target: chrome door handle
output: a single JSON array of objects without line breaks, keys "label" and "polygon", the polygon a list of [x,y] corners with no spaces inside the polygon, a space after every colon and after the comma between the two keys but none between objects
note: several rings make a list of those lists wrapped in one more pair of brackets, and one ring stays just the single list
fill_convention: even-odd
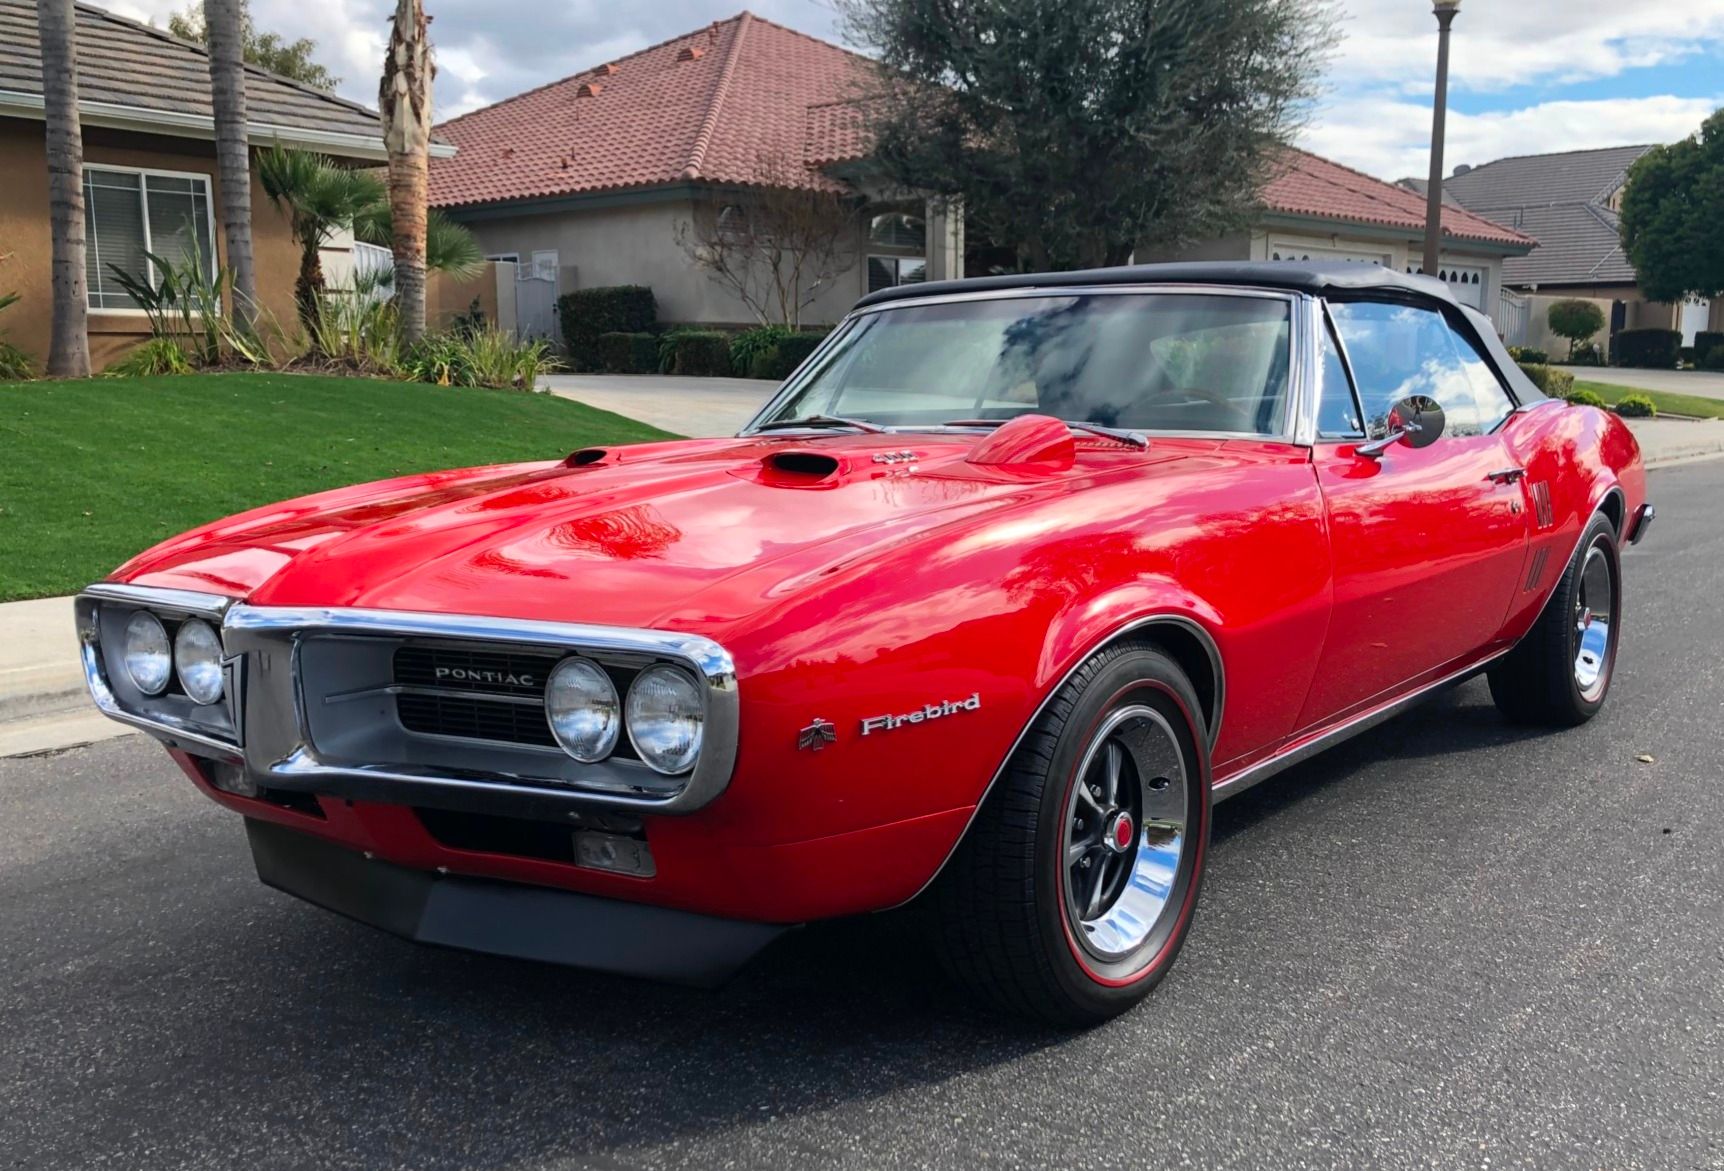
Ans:
[{"label": "chrome door handle", "polygon": [[1526,474],[1526,469],[1521,467],[1511,467],[1497,470],[1487,474],[1487,479],[1498,484],[1513,484],[1523,479]]}]

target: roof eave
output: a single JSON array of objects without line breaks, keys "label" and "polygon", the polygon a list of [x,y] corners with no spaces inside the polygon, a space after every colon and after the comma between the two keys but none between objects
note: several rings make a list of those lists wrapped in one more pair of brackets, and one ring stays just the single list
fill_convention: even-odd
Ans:
[{"label": "roof eave", "polygon": [[[86,125],[203,140],[214,140],[214,119],[210,116],[170,112],[121,104],[81,100],[79,104],[80,121]],[[380,132],[376,137],[342,132],[251,121],[247,125],[249,142],[259,146],[278,144],[345,157],[373,161],[387,161],[388,153]],[[0,90],[0,115],[36,119],[44,118],[44,97],[39,94]],[[457,153],[452,144],[433,143],[429,149],[432,158],[451,158]]]},{"label": "roof eave", "polygon": [[[1330,217],[1271,210],[1261,215],[1261,222],[1267,226],[1295,228],[1305,230],[1320,228],[1332,234],[1339,229],[1352,236],[1385,240],[1403,240],[1423,236],[1422,229],[1371,222],[1342,217]],[[1518,242],[1488,240],[1446,232],[1443,238],[1443,245],[1452,249],[1506,256],[1520,256],[1532,252],[1538,242],[1529,238]]]}]

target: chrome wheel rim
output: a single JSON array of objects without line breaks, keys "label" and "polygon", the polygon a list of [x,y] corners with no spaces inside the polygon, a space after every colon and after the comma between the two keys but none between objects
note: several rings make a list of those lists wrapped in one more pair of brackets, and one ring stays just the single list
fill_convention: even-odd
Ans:
[{"label": "chrome wheel rim", "polygon": [[1131,705],[1112,713],[1098,728],[1079,765],[1067,803],[1062,882],[1068,920],[1082,948],[1103,962],[1118,961],[1140,948],[1172,913],[1182,864],[1190,838],[1190,814],[1186,764],[1173,728],[1161,713],[1147,706]]},{"label": "chrome wheel rim", "polygon": [[1614,616],[1615,588],[1608,556],[1602,547],[1594,545],[1588,552],[1582,565],[1574,612],[1575,645],[1574,678],[1582,697],[1588,702],[1596,701],[1602,694],[1608,682]]}]

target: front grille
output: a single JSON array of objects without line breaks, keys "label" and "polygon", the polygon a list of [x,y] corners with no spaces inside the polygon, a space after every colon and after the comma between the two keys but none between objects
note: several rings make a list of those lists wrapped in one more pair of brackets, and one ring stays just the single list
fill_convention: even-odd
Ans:
[{"label": "front grille", "polygon": [[557,746],[541,706],[493,700],[402,692],[396,696],[398,719],[407,730],[420,733],[548,747]]},{"label": "front grille", "polygon": [[398,685],[428,687],[488,694],[538,698],[542,696],[546,679],[561,656],[507,651],[479,650],[408,644],[397,649],[394,658],[394,679]]}]

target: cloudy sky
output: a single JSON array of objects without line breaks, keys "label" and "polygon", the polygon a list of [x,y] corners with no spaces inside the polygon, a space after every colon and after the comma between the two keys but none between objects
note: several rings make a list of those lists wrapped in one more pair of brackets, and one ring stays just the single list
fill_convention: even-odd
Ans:
[{"label": "cloudy sky", "polygon": [[[1507,155],[1672,140],[1692,133],[1706,114],[1724,104],[1724,0],[1653,4],[1643,0],[1465,0],[1455,27],[1448,162],[1480,164]],[[438,117],[453,116],[736,13],[745,2],[755,14],[837,41],[838,16],[824,0],[428,0],[438,50]],[[1435,39],[1428,0],[1340,0],[1342,38],[1329,70],[1324,98],[1301,138],[1311,150],[1386,178],[1425,174]],[[251,0],[259,27],[319,41],[319,58],[344,79],[342,93],[374,105],[389,0]],[[162,23],[188,0],[95,0],[121,14]]]}]

